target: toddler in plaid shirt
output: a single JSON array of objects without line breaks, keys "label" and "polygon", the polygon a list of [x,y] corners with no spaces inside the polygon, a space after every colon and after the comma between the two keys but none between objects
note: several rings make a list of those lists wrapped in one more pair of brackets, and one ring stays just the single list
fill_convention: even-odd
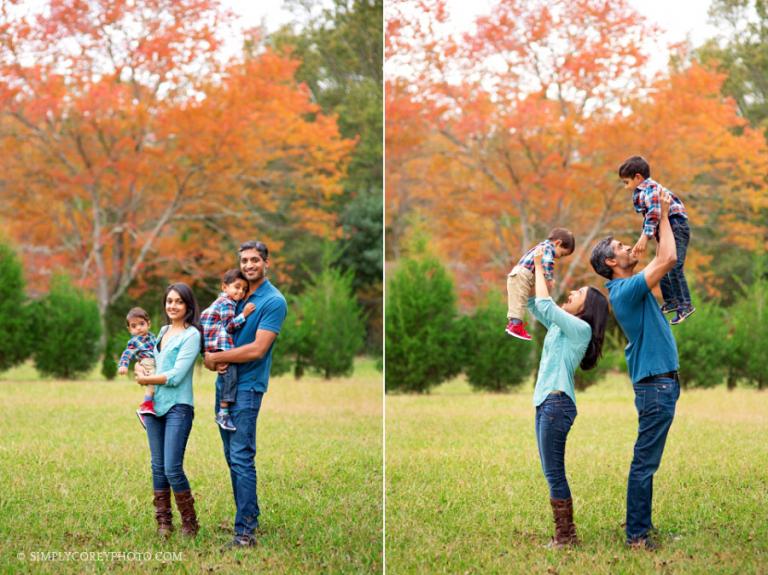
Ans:
[{"label": "toddler in plaid shirt", "polygon": [[[155,370],[155,351],[156,339],[149,330],[151,324],[149,315],[143,308],[135,307],[128,312],[126,319],[127,327],[132,336],[121,356],[118,365],[118,374],[123,375],[128,373],[129,364],[134,360],[139,362],[149,375],[154,374]],[[153,401],[155,389],[153,385],[144,386],[145,392],[144,399],[136,412],[142,426],[145,427],[144,414],[155,415]]]},{"label": "toddler in plaid shirt", "polygon": [[690,237],[690,229],[688,215],[680,198],[650,178],[650,167],[647,161],[639,156],[632,156],[619,167],[619,176],[626,189],[633,192],[633,204],[635,211],[643,215],[643,228],[639,239],[632,249],[632,255],[637,258],[644,253],[649,239],[653,237],[658,241],[658,227],[661,213],[660,204],[661,195],[665,190],[670,193],[672,200],[669,211],[669,220],[675,240],[677,260],[675,267],[666,274],[660,282],[660,286],[664,302],[661,309],[663,313],[677,313],[671,321],[672,326],[678,324],[695,312],[683,269]]},{"label": "toddler in plaid shirt", "polygon": [[[241,314],[236,315],[236,307],[238,302],[244,298],[250,285],[239,269],[231,269],[225,273],[222,279],[221,292],[218,297],[201,315],[205,352],[225,351],[234,348],[232,333],[244,325],[247,317],[255,310],[255,304],[247,303]],[[216,382],[220,395],[220,405],[215,420],[222,429],[235,432],[236,428],[232,422],[229,413],[229,406],[235,402],[237,386],[237,369],[235,365],[230,365],[224,373],[219,375]]]},{"label": "toddler in plaid shirt", "polygon": [[522,323],[522,318],[535,284],[534,265],[533,255],[537,248],[541,247],[544,253],[542,260],[545,278],[550,292],[554,284],[554,260],[573,253],[575,246],[574,236],[569,230],[562,228],[554,228],[550,233],[547,239],[528,250],[513,268],[507,277],[508,308],[506,333],[514,337],[527,341],[532,340],[525,328],[526,324]]}]

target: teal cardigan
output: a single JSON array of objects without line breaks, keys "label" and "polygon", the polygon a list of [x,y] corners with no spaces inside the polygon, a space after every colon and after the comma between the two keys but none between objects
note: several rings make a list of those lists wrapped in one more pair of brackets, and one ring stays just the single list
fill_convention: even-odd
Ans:
[{"label": "teal cardigan", "polygon": [[548,329],[544,342],[537,380],[534,392],[534,406],[540,405],[552,391],[563,391],[576,403],[574,387],[574,374],[584,356],[591,338],[591,328],[588,323],[558,307],[551,298],[529,298],[527,307],[534,317]]},{"label": "teal cardigan", "polygon": [[169,326],[164,326],[159,332],[155,349],[156,367],[156,374],[167,376],[167,383],[155,386],[154,407],[157,416],[164,416],[171,407],[177,404],[187,404],[193,407],[193,371],[195,363],[201,349],[201,336],[199,330],[193,326],[189,326],[184,332],[173,337],[169,340],[158,350],[162,337]]}]

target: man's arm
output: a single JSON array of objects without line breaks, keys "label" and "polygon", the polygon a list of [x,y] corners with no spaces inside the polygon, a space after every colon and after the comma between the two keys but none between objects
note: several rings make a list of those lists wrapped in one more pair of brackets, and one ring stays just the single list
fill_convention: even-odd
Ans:
[{"label": "man's arm", "polygon": [[668,272],[676,265],[677,261],[675,241],[669,220],[669,209],[671,202],[671,194],[666,191],[661,194],[661,215],[659,223],[659,240],[656,254],[654,258],[643,271],[645,276],[646,283],[649,289],[653,289]]},{"label": "man's arm", "polygon": [[261,359],[265,356],[278,334],[271,331],[258,329],[254,341],[248,344],[225,351],[215,352],[209,352],[205,354],[205,361],[206,365],[218,363],[244,363]]}]

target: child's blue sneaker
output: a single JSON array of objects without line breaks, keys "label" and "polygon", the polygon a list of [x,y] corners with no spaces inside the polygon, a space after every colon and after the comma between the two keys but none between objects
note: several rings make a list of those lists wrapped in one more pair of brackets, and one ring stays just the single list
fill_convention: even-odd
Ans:
[{"label": "child's blue sneaker", "polygon": [[236,428],[232,422],[229,414],[219,411],[215,418],[216,423],[223,429],[227,431],[236,431]]},{"label": "child's blue sneaker", "polygon": [[660,308],[662,313],[672,313],[677,311],[678,305],[675,303],[664,303]]},{"label": "child's blue sneaker", "polygon": [[696,311],[695,307],[691,305],[683,308],[679,308],[675,317],[670,322],[673,326],[681,323]]}]

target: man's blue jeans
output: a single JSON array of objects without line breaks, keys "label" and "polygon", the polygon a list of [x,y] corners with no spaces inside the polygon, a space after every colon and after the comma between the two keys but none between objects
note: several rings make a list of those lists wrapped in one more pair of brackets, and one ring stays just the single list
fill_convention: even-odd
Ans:
[{"label": "man's blue jeans", "polygon": [[535,429],[542,468],[549,485],[551,499],[569,499],[571,495],[565,472],[565,451],[567,436],[574,422],[577,412],[576,408],[572,400],[567,394],[549,394],[543,403],[536,407]]},{"label": "man's blue jeans", "polygon": [[163,490],[172,487],[174,492],[181,492],[191,489],[183,468],[184,454],[194,418],[194,409],[191,405],[183,404],[176,404],[171,407],[165,415],[159,417],[151,415],[143,415],[151,454],[151,465],[154,490]]},{"label": "man's blue jeans", "polygon": [[690,227],[687,219],[676,216],[670,217],[670,223],[675,241],[677,261],[673,269],[668,272],[660,281],[660,286],[664,302],[675,308],[691,306],[691,297],[683,269],[690,237]]},{"label": "man's blue jeans", "polygon": [[[236,535],[244,535],[251,536],[258,527],[258,517],[260,513],[257,494],[257,477],[255,465],[256,445],[256,424],[264,393],[253,390],[238,389],[234,406],[230,408],[230,416],[236,428],[234,432],[219,429],[223,445],[225,458],[229,468],[236,509],[234,529]],[[220,393],[217,388],[216,400],[214,408],[217,412],[220,401]]]},{"label": "man's blue jeans", "polygon": [[659,467],[669,429],[674,418],[676,403],[680,394],[678,380],[667,377],[655,377],[644,383],[637,383],[633,385],[635,393],[635,403],[639,418],[638,436],[634,448],[634,454],[629,473],[627,492],[626,535],[628,541],[644,538],[653,527],[651,515],[653,488],[653,476]]}]

